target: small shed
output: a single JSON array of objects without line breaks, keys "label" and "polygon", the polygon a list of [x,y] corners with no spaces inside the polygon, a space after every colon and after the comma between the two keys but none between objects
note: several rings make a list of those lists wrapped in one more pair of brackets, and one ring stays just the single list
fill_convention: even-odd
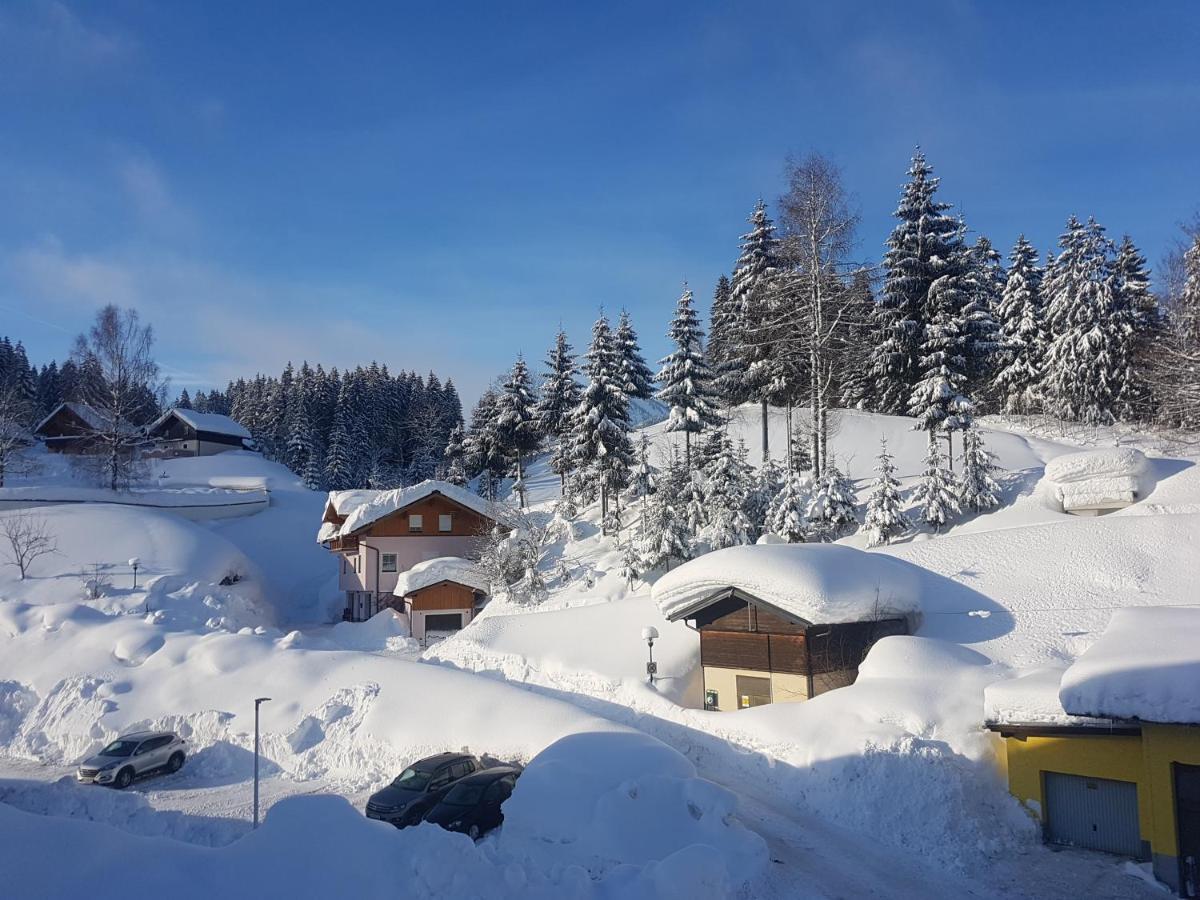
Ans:
[{"label": "small shed", "polygon": [[1070,666],[1037,670],[989,686],[984,695],[987,726],[1004,737],[1009,789],[1041,823],[1046,842],[1103,851],[1153,862],[1155,876],[1188,897],[1200,894],[1200,609],[1179,607],[1118,609],[1101,637]]},{"label": "small shed", "polygon": [[440,557],[421,562],[399,575],[393,595],[402,601],[404,612],[408,615],[411,633],[414,638],[423,639],[432,631],[457,631],[470,623],[478,609],[485,601],[489,587],[487,578],[475,563],[460,557]]},{"label": "small shed", "polygon": [[1153,486],[1148,460],[1138,449],[1127,447],[1088,450],[1063,455],[1050,460],[1046,465],[1043,480],[1044,490],[1052,505],[1069,514],[1088,517],[1100,516],[1128,507],[1144,498]]},{"label": "small shed", "polygon": [[251,438],[250,431],[229,416],[211,413],[200,413],[193,410],[173,408],[162,415],[147,428],[147,435],[153,442],[155,455],[164,458],[212,455],[230,450],[243,449]]},{"label": "small shed", "polygon": [[706,709],[733,710],[776,702],[802,701],[852,683],[868,650],[883,636],[909,633],[908,614],[915,611],[920,586],[910,567],[891,557],[839,545],[803,544],[734,547],[707,554],[661,577],[651,595],[669,621],[685,621],[699,632]]}]

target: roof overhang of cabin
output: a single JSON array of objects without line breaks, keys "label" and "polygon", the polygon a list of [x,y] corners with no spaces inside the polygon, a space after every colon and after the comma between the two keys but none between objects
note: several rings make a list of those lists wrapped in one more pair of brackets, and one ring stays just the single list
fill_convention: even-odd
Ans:
[{"label": "roof overhang of cabin", "polygon": [[1005,738],[1011,737],[1022,740],[1032,737],[1084,737],[1107,736],[1139,736],[1142,731],[1141,723],[1136,721],[1114,720],[1110,723],[1050,724],[1046,723],[1002,723],[992,722],[986,723],[987,729]]},{"label": "roof overhang of cabin", "polygon": [[475,594],[487,593],[476,587],[451,578],[446,578],[437,582],[420,587],[409,591],[403,595],[406,598],[414,597],[424,592],[436,587],[447,584],[455,585],[466,589]]},{"label": "roof overhang of cabin", "polygon": [[668,621],[679,621],[694,618],[698,612],[716,604],[729,600],[737,600],[747,604],[752,604],[766,609],[785,620],[802,627],[810,627],[816,623],[807,620],[735,587],[727,587],[715,591],[705,598],[668,616]]}]

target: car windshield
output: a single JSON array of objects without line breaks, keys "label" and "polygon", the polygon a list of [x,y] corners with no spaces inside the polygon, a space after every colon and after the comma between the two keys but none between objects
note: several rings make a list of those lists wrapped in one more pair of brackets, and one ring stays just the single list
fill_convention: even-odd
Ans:
[{"label": "car windshield", "polygon": [[127,757],[132,755],[140,742],[127,740],[118,740],[111,743],[102,750],[100,755],[115,757]]},{"label": "car windshield", "polygon": [[479,802],[487,785],[486,783],[468,783],[459,784],[451,788],[444,799],[445,803],[458,806],[472,806]]},{"label": "car windshield", "polygon": [[407,790],[416,791],[424,791],[432,777],[432,772],[424,771],[420,771],[413,768],[408,768],[392,782],[393,786]]}]

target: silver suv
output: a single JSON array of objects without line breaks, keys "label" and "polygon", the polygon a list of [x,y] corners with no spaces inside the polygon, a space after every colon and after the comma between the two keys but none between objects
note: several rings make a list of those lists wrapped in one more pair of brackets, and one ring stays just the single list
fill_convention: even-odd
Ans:
[{"label": "silver suv", "polygon": [[117,738],[97,754],[86,759],[78,766],[77,782],[108,785],[123,789],[129,786],[134,779],[157,771],[176,772],[184,765],[186,742],[172,732],[135,732]]}]

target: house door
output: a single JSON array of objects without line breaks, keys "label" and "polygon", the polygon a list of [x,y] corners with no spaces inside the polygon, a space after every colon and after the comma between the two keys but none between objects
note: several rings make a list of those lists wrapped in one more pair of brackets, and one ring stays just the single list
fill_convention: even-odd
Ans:
[{"label": "house door", "polygon": [[1180,895],[1186,897],[1200,897],[1200,766],[1188,765],[1177,763],[1173,765],[1178,839],[1178,855],[1180,867]]},{"label": "house door", "polygon": [[1138,816],[1137,784],[1130,782],[1046,772],[1043,776],[1046,811],[1045,835],[1048,842],[1140,858],[1144,855]]}]

